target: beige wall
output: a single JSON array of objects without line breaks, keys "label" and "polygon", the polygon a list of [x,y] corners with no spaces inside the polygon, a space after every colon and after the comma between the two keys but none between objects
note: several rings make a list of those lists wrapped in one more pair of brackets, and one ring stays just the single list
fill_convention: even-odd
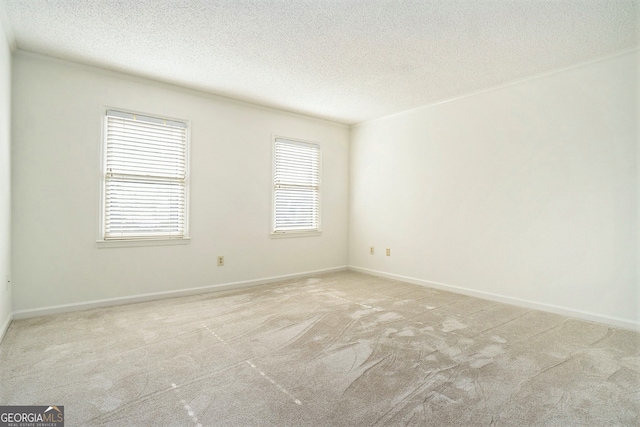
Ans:
[{"label": "beige wall", "polygon": [[[14,310],[24,310],[245,281],[347,266],[348,180],[348,130],[346,126],[224,99],[153,82],[40,56],[18,52],[14,57],[14,113],[13,188],[14,192],[13,253]],[[189,120],[191,124],[190,233],[192,240],[189,245],[118,248],[98,248],[102,116],[105,106]],[[274,239],[269,237],[271,214],[272,134],[313,141],[321,144],[323,157],[322,236]],[[225,267],[216,267],[216,255],[225,255]]]},{"label": "beige wall", "polygon": [[[637,52],[631,52],[448,102],[355,126],[351,132],[350,173],[350,266],[460,289],[478,295],[630,326],[639,326],[636,200],[638,196],[636,111],[638,74]],[[383,256],[385,247],[392,248],[392,257]],[[371,246],[377,247],[375,256],[368,255]]]},{"label": "beige wall", "polygon": [[12,309],[11,288],[7,286],[7,277],[11,272],[11,151],[11,53],[2,27],[2,20],[0,20],[0,340],[8,326]]}]

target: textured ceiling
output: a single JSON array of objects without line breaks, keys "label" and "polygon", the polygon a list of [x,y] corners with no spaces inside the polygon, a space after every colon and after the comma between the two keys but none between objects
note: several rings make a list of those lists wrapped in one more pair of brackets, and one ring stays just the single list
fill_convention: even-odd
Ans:
[{"label": "textured ceiling", "polygon": [[251,102],[351,124],[403,111],[638,46],[638,0],[440,0],[393,1],[389,0],[135,0],[3,0],[17,48],[152,78]]}]

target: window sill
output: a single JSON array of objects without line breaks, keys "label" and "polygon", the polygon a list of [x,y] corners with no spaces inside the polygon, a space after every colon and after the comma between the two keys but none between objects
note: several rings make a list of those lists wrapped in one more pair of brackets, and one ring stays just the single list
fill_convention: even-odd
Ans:
[{"label": "window sill", "polygon": [[317,231],[294,231],[284,232],[270,233],[270,238],[290,238],[305,237],[318,236],[322,235],[322,231],[321,230]]},{"label": "window sill", "polygon": [[132,247],[149,246],[183,245],[190,244],[190,237],[185,237],[183,238],[168,238],[146,239],[100,240],[96,241],[97,247],[101,248]]}]

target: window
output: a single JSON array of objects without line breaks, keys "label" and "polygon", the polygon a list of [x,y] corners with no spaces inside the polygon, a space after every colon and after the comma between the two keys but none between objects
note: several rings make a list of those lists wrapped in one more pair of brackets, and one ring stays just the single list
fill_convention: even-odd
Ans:
[{"label": "window", "polygon": [[105,138],[103,237],[105,241],[116,240],[184,239],[187,234],[187,123],[111,110],[106,111]]},{"label": "window", "polygon": [[276,137],[274,143],[274,169],[273,234],[320,232],[320,185],[321,179],[320,148],[318,144],[297,141]]}]

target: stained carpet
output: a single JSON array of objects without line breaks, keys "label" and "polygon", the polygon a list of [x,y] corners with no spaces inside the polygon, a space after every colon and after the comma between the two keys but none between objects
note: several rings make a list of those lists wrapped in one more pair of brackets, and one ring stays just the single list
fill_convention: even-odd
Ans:
[{"label": "stained carpet", "polygon": [[13,321],[0,347],[0,405],[65,405],[66,426],[358,426],[381,425],[469,426],[571,426],[640,425],[640,333],[352,272],[351,271],[293,280],[248,289],[198,295]]}]

